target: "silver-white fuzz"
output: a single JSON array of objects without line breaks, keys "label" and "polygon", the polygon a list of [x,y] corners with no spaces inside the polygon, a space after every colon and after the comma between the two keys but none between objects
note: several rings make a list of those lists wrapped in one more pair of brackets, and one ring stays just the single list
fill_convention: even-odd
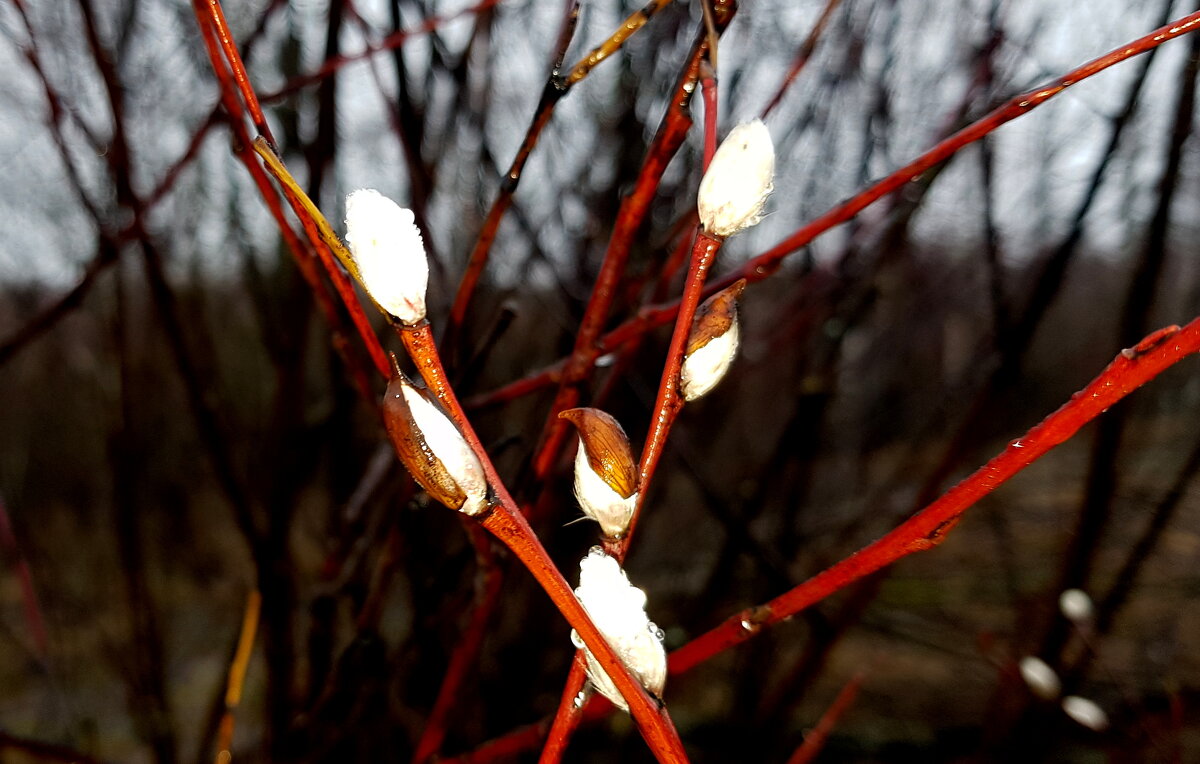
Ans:
[{"label": "silver-white fuzz", "polygon": [[[667,674],[667,661],[660,631],[645,613],[646,594],[631,584],[616,559],[606,554],[598,547],[594,547],[580,562],[580,586],[574,591],[593,622],[623,662],[649,693],[661,697]],[[619,708],[628,711],[628,704],[577,633],[572,631],[571,638],[575,646],[585,650],[588,677],[597,690]]]},{"label": "silver-white fuzz", "polygon": [[1082,726],[1097,732],[1104,731],[1109,725],[1109,718],[1102,708],[1092,700],[1078,696],[1067,696],[1062,699],[1062,708],[1066,715]]},{"label": "silver-white fuzz", "polygon": [[458,510],[469,515],[476,515],[486,510],[488,484],[481,463],[453,421],[410,384],[403,384],[402,393],[411,413],[413,420],[433,455],[439,460],[467,498]]},{"label": "silver-white fuzz", "polygon": [[358,270],[363,286],[380,307],[405,324],[416,324],[426,317],[425,297],[428,279],[428,262],[423,242],[412,211],[402,207],[376,190],[362,189],[351,193],[346,200],[346,239]]},{"label": "silver-white fuzz", "polygon": [[574,492],[580,506],[585,515],[599,523],[602,531],[606,536],[614,538],[624,533],[630,521],[639,495],[636,491],[628,498],[624,498],[605,481],[592,467],[589,461],[583,439],[580,437],[575,459]]},{"label": "silver-white fuzz", "polygon": [[716,387],[726,374],[736,356],[740,342],[739,323],[735,315],[732,323],[724,334],[713,338],[706,344],[685,357],[681,367],[680,378],[681,390],[686,401],[693,401],[702,397]]},{"label": "silver-white fuzz", "polygon": [[765,201],[773,188],[775,158],[772,140],[768,130],[760,119],[735,126],[717,149],[699,187],[698,200],[698,213],[705,231],[718,236],[727,237],[760,222]]},{"label": "silver-white fuzz", "polygon": [[1074,588],[1063,591],[1059,598],[1059,606],[1063,616],[1076,625],[1081,625],[1090,622],[1094,615],[1094,606],[1091,597],[1081,589]]},{"label": "silver-white fuzz", "polygon": [[1032,656],[1024,656],[1019,663],[1019,670],[1022,678],[1033,694],[1044,700],[1055,700],[1061,691],[1061,682],[1056,672],[1042,659]]}]

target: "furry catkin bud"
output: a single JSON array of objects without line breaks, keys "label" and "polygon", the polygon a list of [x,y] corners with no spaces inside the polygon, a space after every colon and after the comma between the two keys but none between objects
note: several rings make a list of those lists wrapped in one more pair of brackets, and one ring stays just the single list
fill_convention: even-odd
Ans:
[{"label": "furry catkin bud", "polygon": [[[580,586],[574,591],[593,622],[621,660],[647,691],[656,696],[661,696],[667,675],[667,663],[661,632],[645,613],[646,596],[643,591],[631,585],[616,559],[607,555],[598,547],[594,547],[580,562]],[[585,650],[588,677],[599,692],[621,709],[628,711],[628,705],[616,687],[576,632],[572,631],[571,638],[575,646]]]},{"label": "furry catkin bud", "polygon": [[1059,606],[1061,611],[1065,618],[1076,624],[1083,624],[1089,622],[1094,614],[1094,607],[1093,602],[1089,595],[1081,589],[1074,588],[1063,591],[1060,595]]},{"label": "furry catkin bud", "polygon": [[416,324],[426,317],[425,297],[428,279],[428,261],[420,232],[415,223],[414,214],[373,189],[362,189],[349,194],[346,203],[346,239],[358,270],[361,282],[374,301],[388,313],[405,324]]},{"label": "furry catkin bud", "polygon": [[698,310],[691,329],[680,374],[681,391],[686,401],[693,401],[707,394],[723,379],[736,356],[740,340],[740,329],[737,312],[737,302],[747,282],[742,279],[708,299]]},{"label": "furry catkin bud", "polygon": [[585,515],[599,523],[604,534],[609,537],[619,537],[628,527],[638,496],[637,486],[638,480],[637,470],[628,438],[618,422],[605,412],[592,408],[576,408],[561,412],[559,416],[575,425],[579,436],[579,445],[575,460],[574,485],[575,495]]},{"label": "furry catkin bud", "polygon": [[1061,690],[1061,683],[1057,674],[1045,661],[1033,656],[1026,656],[1020,660],[1019,667],[1020,673],[1024,681],[1034,695],[1045,700],[1053,700],[1058,697]]},{"label": "furry catkin bud", "polygon": [[733,128],[717,149],[699,187],[698,200],[698,213],[705,232],[726,238],[759,222],[766,199],[772,190],[775,160],[773,145],[769,131],[761,120],[756,119]]},{"label": "furry catkin bud", "polygon": [[486,510],[488,484],[480,462],[456,426],[440,409],[399,373],[390,382],[384,395],[383,412],[387,432],[399,457],[414,478],[434,499],[469,515],[476,515]]},{"label": "furry catkin bud", "polygon": [[1094,731],[1099,732],[1107,728],[1109,724],[1108,716],[1101,707],[1092,700],[1078,696],[1065,696],[1062,701],[1062,708],[1066,715],[1079,724]]}]

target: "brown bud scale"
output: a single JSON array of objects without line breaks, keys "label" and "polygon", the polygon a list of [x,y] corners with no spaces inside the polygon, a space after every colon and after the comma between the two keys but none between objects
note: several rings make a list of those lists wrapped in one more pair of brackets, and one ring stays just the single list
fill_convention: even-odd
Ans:
[{"label": "brown bud scale", "polygon": [[724,335],[737,319],[737,303],[747,283],[745,279],[739,279],[738,281],[706,300],[697,310],[688,339],[685,355],[690,355],[706,345],[714,338]]},{"label": "brown bud scale", "polygon": [[468,498],[440,460],[433,453],[415,422],[402,392],[403,385],[410,384],[401,376],[394,376],[387,386],[383,402],[383,416],[386,429],[397,455],[416,481],[431,497],[453,509],[459,510]]},{"label": "brown bud scale", "polygon": [[590,466],[604,482],[623,498],[630,498],[637,490],[637,469],[628,438],[620,424],[610,415],[598,409],[583,407],[566,410],[558,416],[573,423],[578,430]]}]

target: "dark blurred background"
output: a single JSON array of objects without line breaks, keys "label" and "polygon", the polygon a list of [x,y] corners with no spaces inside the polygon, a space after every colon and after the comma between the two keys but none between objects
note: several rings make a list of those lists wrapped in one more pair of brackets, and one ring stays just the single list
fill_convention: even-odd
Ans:
[{"label": "dark blurred background", "polygon": [[[385,446],[376,411],[358,395],[260,194],[237,159],[192,8],[178,0],[2,0],[0,10],[0,743],[0,761],[212,762],[229,666],[249,593],[262,592],[261,624],[233,737],[235,761],[376,762],[409,759],[471,612],[479,569],[459,518],[419,493]],[[677,422],[627,566],[671,648],[780,593],[881,535],[1051,412],[1144,333],[1200,314],[1200,165],[1193,135],[1198,36],[1191,34],[1072,88],[807,246],[742,298],[743,350],[727,380]],[[1200,503],[1200,376],[1189,359],[974,507],[941,548],[908,559],[669,683],[665,697],[694,762],[784,761],[856,672],[863,683],[820,761],[1194,761],[1200,758]],[[339,229],[345,192],[372,186],[418,210],[433,259],[429,316],[439,330],[471,247],[546,83],[565,4],[503,0],[313,79],[321,64],[470,5],[462,0],[228,0],[224,9],[288,166]],[[716,272],[723,274],[1003,101],[1190,11],[1189,2],[746,0],[721,40],[721,129],[763,113],[822,13],[829,16],[811,59],[766,119],[779,157],[767,219],[723,248]],[[630,188],[702,22],[698,2],[674,2],[565,97],[536,147],[499,236],[455,362],[462,397],[480,396],[568,354],[623,193]],[[501,554],[502,595],[449,721],[443,754],[454,756],[553,712],[573,653],[566,625],[525,572]],[[697,126],[672,164],[638,236],[610,324],[652,301],[664,262],[690,229],[702,138]],[[603,360],[583,391],[642,442],[670,331],[660,328],[635,349]],[[539,495],[528,466],[555,389],[475,410],[477,428],[519,500]],[[577,517],[565,458],[536,529],[570,581],[597,531]],[[1026,654],[1045,658],[1070,692],[1097,701],[1111,722],[1091,732],[1024,688],[1015,665]],[[567,761],[651,761],[627,716],[580,731]],[[588,0],[566,60],[576,61],[638,6]],[[1058,593],[1071,586],[1090,592],[1098,610],[1087,635],[1057,616]]]}]

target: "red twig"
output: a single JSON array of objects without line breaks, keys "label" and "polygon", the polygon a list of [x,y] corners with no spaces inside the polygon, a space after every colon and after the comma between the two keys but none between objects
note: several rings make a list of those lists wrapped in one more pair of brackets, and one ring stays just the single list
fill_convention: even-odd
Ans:
[{"label": "red twig", "polygon": [[[452,353],[471,301],[490,254],[501,220],[511,204],[525,164],[544,128],[551,118],[555,105],[577,83],[586,77],[593,68],[617,51],[631,35],[647,23],[652,16],[668,4],[670,0],[652,0],[647,5],[627,18],[610,37],[582,58],[565,77],[554,72],[547,83],[527,132],[502,182],[499,194],[490,209],[470,256],[451,309],[446,332],[448,352]],[[570,35],[560,35],[560,54],[570,40]]]},{"label": "red twig", "polygon": [[[535,473],[543,479],[552,467],[567,431],[557,413],[575,405],[580,395],[575,383],[581,380],[591,366],[591,352],[615,297],[617,284],[627,262],[634,235],[641,225],[667,165],[681,145],[692,122],[687,107],[698,78],[707,71],[711,98],[706,104],[706,123],[710,115],[714,122],[705,135],[715,140],[715,87],[705,54],[712,44],[713,36],[702,33],[679,80],[663,121],[648,151],[633,191],[624,199],[595,285],[577,335],[571,365],[549,414],[547,436],[534,459]],[[577,652],[568,676],[541,760],[542,764],[553,764],[561,759],[571,736],[582,718],[582,708],[574,700],[587,679],[582,654]],[[664,369],[664,381],[671,378],[671,419],[682,402],[675,391],[682,355],[682,346],[672,372],[671,352]],[[734,7],[723,3],[718,24],[722,30],[732,18]],[[623,561],[633,527],[632,521],[619,549],[610,551]],[[653,469],[651,465],[649,472],[641,470],[641,498],[646,496],[645,485]],[[652,430],[664,440],[669,424]],[[658,448],[645,448],[643,455],[660,453],[661,440]],[[683,338],[685,344],[691,321],[689,316]],[[715,247],[709,254],[708,265],[716,251]]]},{"label": "red twig", "polygon": [[[555,375],[553,382],[559,382],[559,390],[547,416],[541,443],[533,459],[534,474],[543,480],[553,468],[569,428],[569,424],[557,416],[560,412],[578,405],[580,396],[577,385],[588,376],[596,355],[596,345],[617,295],[618,285],[626,267],[634,238],[644,221],[668,164],[678,151],[693,123],[688,108],[698,78],[707,38],[703,36],[694,46],[688,62],[675,86],[664,117],[649,147],[633,188],[622,201],[604,257],[575,338],[572,354],[565,362],[564,373]],[[726,24],[732,14],[722,16]]]},{"label": "red twig", "polygon": [[38,601],[30,567],[18,544],[4,500],[0,496],[0,550],[10,557],[10,563],[19,584],[21,599],[27,624],[32,638],[35,652],[39,660],[45,660],[48,652],[48,643],[46,626]]},{"label": "red twig", "polygon": [[842,0],[827,0],[825,7],[808,35],[798,50],[792,64],[776,92],[761,113],[761,117],[765,119],[774,110],[802,70],[804,69],[811,57],[831,15],[838,6]]},{"label": "red twig", "polygon": [[647,744],[660,762],[682,762],[688,760],[666,709],[650,697],[628,670],[596,627],[553,562],[505,487],[451,388],[428,323],[423,322],[416,326],[396,326],[397,332],[426,383],[461,430],[469,445],[478,457],[498,503],[480,519],[481,525],[508,547],[539,583],[571,626],[576,630],[626,700]]},{"label": "red twig", "polygon": [[643,448],[639,466],[639,498],[625,535],[615,544],[612,553],[623,561],[638,522],[649,484],[662,454],[670,429],[683,405],[682,395],[679,390],[680,370],[696,310],[700,303],[708,273],[723,242],[698,228],[692,251],[692,257],[654,408],[650,428]]},{"label": "red twig", "polygon": [[[386,379],[390,376],[390,366],[382,346],[363,309],[350,278],[335,262],[332,247],[343,247],[331,227],[319,210],[298,185],[278,157],[262,139],[255,139],[254,148],[269,170],[278,180],[285,195],[302,225],[325,270],[349,314],[367,350],[378,373]],[[349,257],[344,252],[341,257]]]},{"label": "red twig", "polygon": [[[255,159],[253,143],[241,118],[243,112],[234,92],[230,73],[226,68],[213,27],[207,21],[203,12],[202,0],[193,0],[193,5],[214,73],[221,85],[222,101],[231,116],[229,123],[237,140],[237,155],[250,174],[273,217],[287,246],[331,329],[334,347],[341,355],[348,368],[355,369],[359,367],[358,359],[349,352],[349,347],[336,306],[316,265],[312,251],[308,250],[288,223],[277,195],[273,191],[267,174]],[[373,339],[377,345],[378,341],[373,332],[368,332],[361,337],[369,348]],[[353,315],[356,308],[362,312],[355,299],[346,305]],[[366,377],[361,371],[355,371],[356,377]],[[320,222],[314,217],[310,222]]]},{"label": "red twig", "polygon": [[670,673],[680,673],[718,653],[743,642],[766,627],[790,617],[857,580],[909,554],[938,546],[968,508],[1052,449],[1072,437],[1084,425],[1167,368],[1200,349],[1200,317],[1181,329],[1175,325],[1152,333],[1134,347],[1123,350],[1105,370],[1071,400],[1017,440],[1012,441],[1006,449],[930,505],[875,542],[766,604],[741,611],[720,625],[671,654]]},{"label": "red twig", "polygon": [[[671,675],[681,674],[722,652],[744,642],[769,627],[792,616],[833,593],[908,554],[932,548],[942,541],[967,509],[1056,446],[1071,438],[1078,430],[1157,375],[1192,354],[1200,351],[1200,317],[1182,328],[1174,326],[1155,331],[1132,348],[1123,350],[1101,373],[1064,405],[932,504],[877,541],[798,586],[763,605],[742,610],[717,627],[671,653],[668,667]],[[523,728],[489,743],[486,750],[511,752],[532,746],[530,728]],[[595,697],[583,708],[583,721],[602,717],[608,708]],[[482,761],[487,759],[471,757],[459,761]]]},{"label": "red twig", "polygon": [[584,704],[578,701],[587,681],[586,666],[582,651],[576,651],[567,680],[564,684],[558,709],[554,717],[539,759],[539,764],[556,764],[561,761],[571,737],[581,721]]},{"label": "red twig", "polygon": [[251,119],[259,134],[266,138],[271,146],[275,147],[276,143],[262,111],[256,94],[250,83],[245,67],[229,29],[219,0],[206,0],[209,18],[220,42],[221,49],[232,71],[237,87]]},{"label": "red twig", "polygon": [[816,758],[823,749],[829,735],[840,719],[851,706],[856,698],[864,676],[861,670],[849,680],[839,693],[813,729],[805,736],[803,741],[788,760],[786,764],[808,764]]},{"label": "red twig", "polygon": [[499,603],[503,576],[496,562],[489,537],[475,524],[469,521],[464,523],[480,566],[474,608],[461,640],[454,650],[434,704],[412,757],[413,764],[427,761],[438,753],[445,738],[448,718],[455,707],[486,633],[487,624]]},{"label": "red twig", "polygon": [[[918,158],[803,226],[778,244],[711,284],[704,295],[712,294],[742,278],[752,283],[766,279],[779,268],[784,258],[809,244],[819,235],[851,219],[868,206],[899,189],[980,138],[1038,106],[1069,87],[1131,57],[1151,50],[1165,42],[1196,30],[1200,17],[1199,11],[1181,18],[1071,71],[1049,84],[1016,96],[984,117],[937,144]],[[678,309],[677,302],[648,307],[605,335],[591,354],[592,359],[613,350],[633,338],[673,319]],[[470,403],[474,407],[512,398],[515,390],[524,395],[542,389],[560,378],[568,359],[560,360],[515,382],[474,398]]]},{"label": "red twig", "polygon": [[701,76],[700,80],[704,105],[704,144],[702,169],[707,172],[717,147],[718,97],[716,74],[706,59],[700,66]]}]

